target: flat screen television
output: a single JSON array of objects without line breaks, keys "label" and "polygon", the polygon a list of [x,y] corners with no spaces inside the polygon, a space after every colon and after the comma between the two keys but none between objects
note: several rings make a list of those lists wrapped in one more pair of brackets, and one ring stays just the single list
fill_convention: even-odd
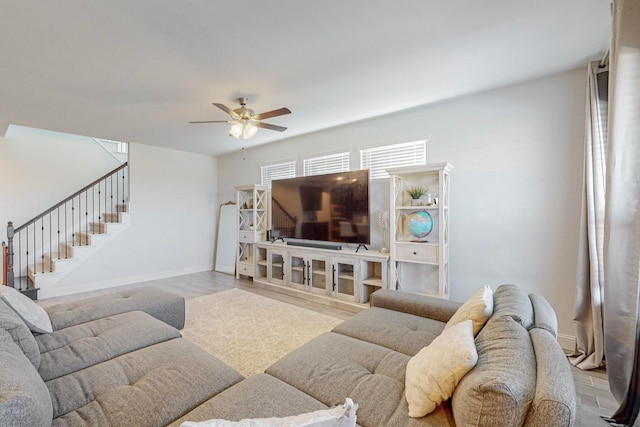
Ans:
[{"label": "flat screen television", "polygon": [[369,178],[369,170],[353,171],[277,180],[272,181],[271,197],[272,217],[271,234],[272,238],[312,240],[316,241],[363,244],[370,244]]}]

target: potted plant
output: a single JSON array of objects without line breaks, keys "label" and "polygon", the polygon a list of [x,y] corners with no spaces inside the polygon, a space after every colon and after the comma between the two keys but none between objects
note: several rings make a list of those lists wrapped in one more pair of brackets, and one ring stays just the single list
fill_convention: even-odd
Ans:
[{"label": "potted plant", "polygon": [[421,204],[421,197],[428,194],[429,189],[421,186],[413,186],[409,188],[406,191],[410,196],[412,200],[411,203],[412,206],[420,206]]}]

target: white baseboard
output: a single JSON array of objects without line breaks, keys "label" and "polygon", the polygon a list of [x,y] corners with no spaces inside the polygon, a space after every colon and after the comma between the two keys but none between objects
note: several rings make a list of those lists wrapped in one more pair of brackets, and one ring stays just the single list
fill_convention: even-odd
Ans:
[{"label": "white baseboard", "polygon": [[572,352],[575,350],[575,345],[576,341],[575,336],[559,333],[557,335],[557,340],[560,345],[565,351]]},{"label": "white baseboard", "polygon": [[168,278],[182,275],[214,270],[212,263],[207,265],[196,266],[180,269],[163,271],[150,273],[103,281],[99,281],[73,285],[57,287],[44,295],[41,291],[39,294],[40,299],[67,295],[103,289],[132,284]]}]

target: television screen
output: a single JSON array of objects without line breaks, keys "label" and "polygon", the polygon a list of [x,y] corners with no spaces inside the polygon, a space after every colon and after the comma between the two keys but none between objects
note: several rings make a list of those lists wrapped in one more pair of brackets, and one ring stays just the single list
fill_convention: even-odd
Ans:
[{"label": "television screen", "polygon": [[369,181],[369,170],[362,170],[286,179],[272,181],[271,199],[272,217],[271,237],[363,244],[370,244]]}]

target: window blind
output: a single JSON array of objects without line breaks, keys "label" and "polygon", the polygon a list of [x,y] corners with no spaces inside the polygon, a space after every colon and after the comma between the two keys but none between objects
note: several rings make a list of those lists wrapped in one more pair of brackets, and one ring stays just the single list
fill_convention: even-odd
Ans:
[{"label": "window blind", "polygon": [[304,176],[308,176],[350,171],[350,152],[343,152],[341,153],[327,155],[304,159]]},{"label": "window blind", "polygon": [[370,179],[374,179],[385,178],[389,176],[386,171],[387,168],[418,165],[422,165],[426,164],[426,140],[419,140],[410,142],[374,147],[361,150],[361,169],[370,169]]},{"label": "window blind", "polygon": [[261,184],[270,188],[272,181],[278,179],[291,178],[295,177],[295,160],[291,160],[293,161],[289,161],[276,164],[261,166]]}]

